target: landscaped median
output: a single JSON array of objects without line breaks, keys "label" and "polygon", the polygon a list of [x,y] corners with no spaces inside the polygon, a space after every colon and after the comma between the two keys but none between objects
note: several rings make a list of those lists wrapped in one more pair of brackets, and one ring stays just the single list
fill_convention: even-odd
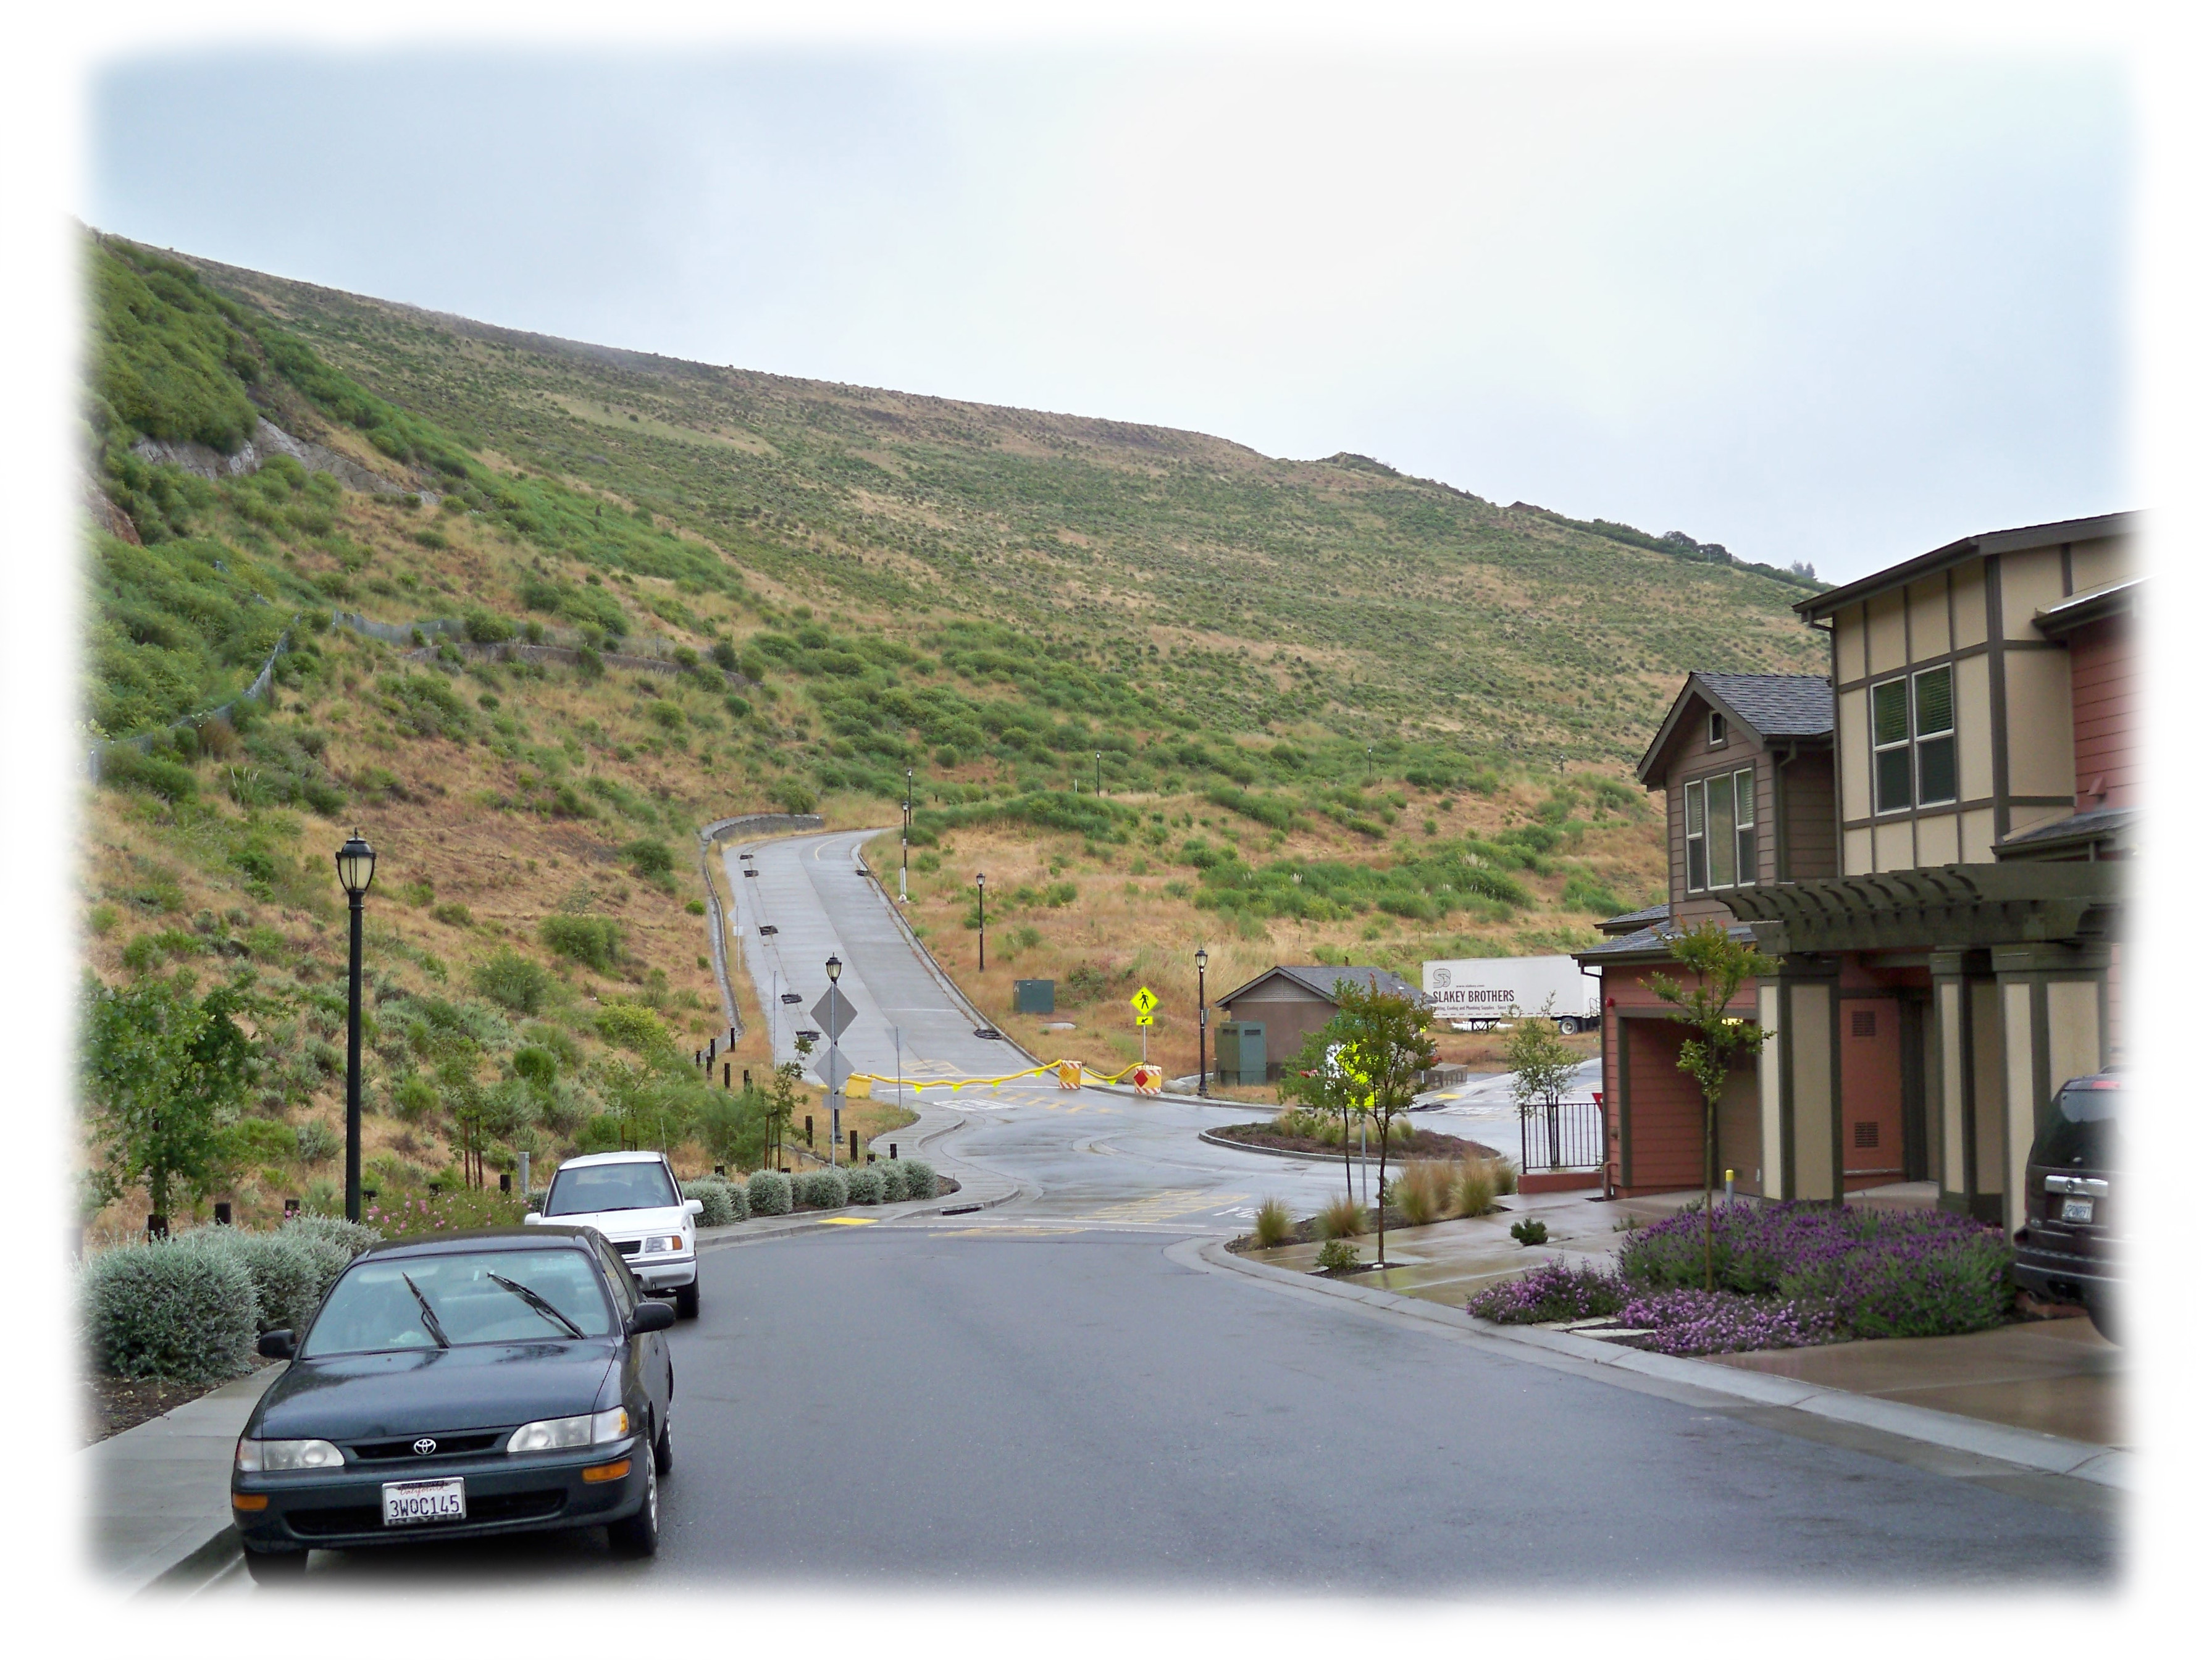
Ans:
[{"label": "landscaped median", "polygon": [[1711,1215],[1711,1290],[1707,1290],[1707,1218],[1699,1206],[1629,1233],[1610,1269],[1558,1260],[1480,1292],[1467,1303],[1468,1313],[1502,1325],[1575,1325],[1578,1335],[1604,1337],[1680,1357],[1806,1347],[1863,1338],[1943,1336],[1983,1330],[2004,1323],[2014,1301],[2005,1275],[2011,1251],[2001,1231],[1948,1213],[1886,1211],[1802,1203],[1720,1206]]},{"label": "landscaped median", "polygon": [[810,1210],[824,1211],[933,1198],[957,1187],[926,1162],[911,1158],[880,1160],[839,1168],[824,1167],[793,1173],[763,1170],[742,1178],[704,1177],[682,1183],[684,1197],[700,1200],[703,1207],[698,1220],[702,1227],[725,1226],[758,1216],[781,1216]]}]

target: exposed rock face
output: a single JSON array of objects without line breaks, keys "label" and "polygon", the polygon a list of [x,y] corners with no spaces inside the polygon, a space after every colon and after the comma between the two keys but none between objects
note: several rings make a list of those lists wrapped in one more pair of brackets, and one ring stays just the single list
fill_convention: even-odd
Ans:
[{"label": "exposed rock face", "polygon": [[85,503],[94,524],[100,528],[133,545],[143,545],[143,541],[132,520],[97,484],[88,479],[85,483]]},{"label": "exposed rock face", "polygon": [[253,474],[269,459],[279,454],[290,457],[310,472],[329,473],[347,489],[366,493],[388,495],[404,494],[401,487],[325,447],[296,439],[263,417],[257,421],[255,434],[235,454],[225,455],[202,443],[173,442],[143,437],[132,448],[132,453],[152,465],[170,465],[211,481]]}]

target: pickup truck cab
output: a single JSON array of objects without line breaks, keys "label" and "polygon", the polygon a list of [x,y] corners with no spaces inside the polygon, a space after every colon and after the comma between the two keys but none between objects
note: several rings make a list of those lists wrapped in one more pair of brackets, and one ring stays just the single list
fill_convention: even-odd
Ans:
[{"label": "pickup truck cab", "polygon": [[2031,1149],[2026,1171],[2025,1225],[2014,1236],[2015,1253],[2011,1275],[2014,1284],[2043,1301],[2081,1304],[2101,1336],[2118,1341],[2121,1250],[2118,1134],[2124,1085],[2120,1076],[2108,1072],[2068,1080],[2057,1091]]},{"label": "pickup truck cab", "polygon": [[679,1318],[696,1318],[699,1308],[695,1227],[703,1201],[683,1198],[672,1167],[664,1154],[651,1150],[590,1154],[565,1161],[556,1171],[549,1187],[544,1210],[525,1215],[526,1226],[550,1223],[593,1228],[607,1239],[643,1289],[653,1294],[672,1293]]}]

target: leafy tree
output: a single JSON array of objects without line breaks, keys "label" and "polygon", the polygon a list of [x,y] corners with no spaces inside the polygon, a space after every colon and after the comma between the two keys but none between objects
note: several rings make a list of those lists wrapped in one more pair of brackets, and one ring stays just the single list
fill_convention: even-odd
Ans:
[{"label": "leafy tree", "polygon": [[1324,1027],[1307,1034],[1298,1053],[1284,1068],[1282,1094],[1315,1111],[1336,1116],[1343,1128],[1344,1169],[1346,1201],[1352,1199],[1352,1131],[1354,1119],[1366,1108],[1366,1092],[1346,1075],[1334,1059],[1351,1034],[1341,1012]]},{"label": "leafy tree", "polygon": [[[1387,1178],[1388,1148],[1392,1117],[1407,1111],[1419,1087],[1421,1073],[1434,1065],[1437,1053],[1428,1032],[1431,1012],[1415,1000],[1346,982],[1340,984],[1339,1012],[1331,1024],[1341,1023],[1343,1037],[1336,1055],[1337,1068],[1380,1131],[1378,1178]],[[1377,1205],[1377,1265],[1384,1262],[1387,1226],[1384,1206]]]},{"label": "leafy tree", "polygon": [[143,1184],[154,1214],[166,1218],[178,1188],[200,1199],[220,1180],[235,1148],[225,1133],[262,1071],[261,1045],[240,1025],[273,1006],[246,976],[195,998],[191,976],[181,974],[172,979],[146,978],[125,988],[109,988],[88,976],[83,996],[81,1067],[91,1132],[99,1156],[97,1179],[103,1201]]},{"label": "leafy tree", "polygon": [[1540,1107],[1545,1112],[1553,1153],[1556,1156],[1557,1107],[1581,1061],[1559,1036],[1553,1014],[1553,999],[1547,998],[1540,1013],[1520,1016],[1516,1021],[1505,1048],[1505,1058],[1513,1073],[1511,1094],[1524,1121]]},{"label": "leafy tree", "polygon": [[1690,988],[1669,976],[1653,974],[1648,982],[1655,995],[1674,1008],[1672,1018],[1690,1029],[1682,1040],[1676,1066],[1698,1083],[1705,1106],[1704,1167],[1706,1290],[1714,1290],[1712,1197],[1717,1164],[1717,1107],[1735,1057],[1757,1055],[1772,1033],[1727,1011],[1745,981],[1774,974],[1779,966],[1753,945],[1732,940],[1719,924],[1709,921],[1670,939],[1669,954],[1698,977]]}]

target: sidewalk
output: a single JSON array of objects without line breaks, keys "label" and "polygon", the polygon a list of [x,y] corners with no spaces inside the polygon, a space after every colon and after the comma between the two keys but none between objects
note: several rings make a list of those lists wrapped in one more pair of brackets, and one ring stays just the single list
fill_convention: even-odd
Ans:
[{"label": "sidewalk", "polygon": [[[1893,1417],[1932,1436],[1972,1439],[1963,1426],[1954,1432],[1928,1418],[1973,1421],[2079,1445],[2087,1454],[2127,1448],[2124,1355],[2081,1318],[2019,1323],[1953,1337],[1854,1341],[1810,1348],[1719,1355],[1676,1363],[1720,1374],[1707,1385],[1739,1394],[1760,1389],[1765,1379],[1895,1406],[1923,1417]],[[1498,1213],[1390,1231],[1388,1269],[1314,1283],[1463,1310],[1468,1298],[1488,1285],[1562,1256],[1571,1265],[1609,1266],[1619,1242],[1616,1223],[1658,1219],[1698,1195],[1688,1194],[1609,1201],[1566,1193],[1506,1197]],[[1613,1343],[1537,1328],[1491,1327],[1498,1335],[1590,1351],[1644,1354]],[[1320,1246],[1310,1243],[1244,1254],[1241,1261],[1310,1276]],[[1542,1247],[1522,1247],[1507,1231],[1513,1223],[1533,1216],[1545,1220],[1551,1237]],[[1354,1243],[1369,1257],[1375,1249],[1371,1234]]]},{"label": "sidewalk", "polygon": [[235,1549],[230,1515],[228,1474],[234,1444],[261,1395],[285,1369],[282,1365],[265,1366],[169,1412],[82,1450],[93,1567],[127,1595],[142,1590],[169,1574],[186,1578],[203,1562],[210,1572]]}]

